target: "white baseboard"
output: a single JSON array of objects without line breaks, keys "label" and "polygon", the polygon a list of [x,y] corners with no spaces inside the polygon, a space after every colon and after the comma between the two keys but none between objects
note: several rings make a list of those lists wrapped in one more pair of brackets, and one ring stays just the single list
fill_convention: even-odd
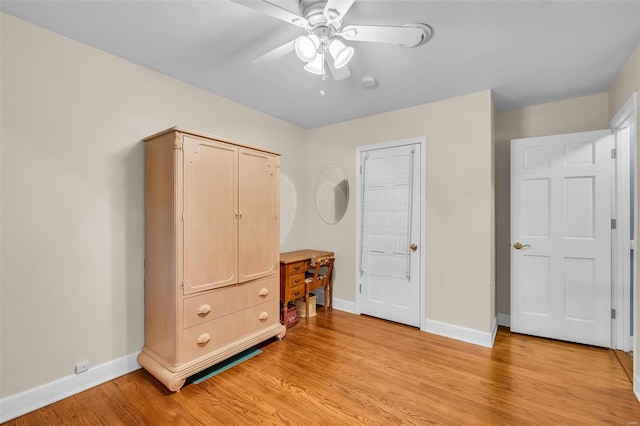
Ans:
[{"label": "white baseboard", "polygon": [[[499,319],[494,319],[492,326],[492,331],[489,333],[484,332],[427,319],[424,331],[482,346],[492,348],[497,332],[499,323]],[[348,301],[334,298],[333,303],[334,309],[354,314],[356,314],[355,306],[355,302]]]},{"label": "white baseboard", "polygon": [[497,321],[499,326],[511,327],[510,326],[510,315],[508,314],[504,314],[498,313],[497,316]]},{"label": "white baseboard", "polygon": [[355,302],[348,301],[334,298],[333,301],[333,307],[334,309],[354,314],[356,314],[355,306]]},{"label": "white baseboard", "polygon": [[634,374],[634,383],[633,390],[635,395],[639,402],[640,402],[640,376]]},{"label": "white baseboard", "polygon": [[[426,319],[426,324],[425,331],[434,334],[478,345],[489,348],[493,348],[493,343],[495,336],[495,332],[484,332],[477,330],[454,325],[433,320]],[[497,321],[494,320],[493,327],[497,331]]]},{"label": "white baseboard", "polygon": [[[346,312],[355,314],[355,302],[347,301],[346,300],[333,298],[333,305],[334,309]],[[316,303],[324,306],[324,295],[323,291],[315,291],[316,299]]]},{"label": "white baseboard", "polygon": [[71,375],[62,378],[10,396],[0,399],[0,424],[83,391],[141,368],[137,362],[139,351],[114,360],[92,367],[84,373]]},{"label": "white baseboard", "polygon": [[496,316],[493,321],[491,331],[491,349],[494,345],[494,344],[498,329],[498,321]]}]

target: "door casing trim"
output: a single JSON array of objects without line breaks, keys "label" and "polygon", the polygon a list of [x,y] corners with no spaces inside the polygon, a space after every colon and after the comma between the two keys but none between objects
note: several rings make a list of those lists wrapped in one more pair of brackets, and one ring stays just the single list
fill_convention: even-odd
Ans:
[{"label": "door casing trim", "polygon": [[[626,289],[623,280],[625,271],[620,269],[620,263],[614,256],[612,266],[616,265],[616,280],[612,283],[617,292],[623,291],[623,298],[629,294],[630,287],[632,288],[634,297],[629,301],[629,305],[624,304],[625,311],[622,316],[622,321],[627,321],[627,325],[615,320],[612,331],[612,336],[621,336],[625,340],[630,330],[628,323],[629,319],[628,310],[632,305],[634,332],[634,336],[627,342],[612,341],[612,346],[619,346],[624,347],[629,343],[634,353],[633,367],[634,377],[634,392],[640,401],[640,376],[638,372],[637,355],[635,350],[638,331],[638,317],[636,299],[638,289],[637,282],[638,271],[637,266],[638,250],[637,246],[638,236],[638,177],[637,172],[638,164],[637,160],[638,150],[638,95],[635,91],[627,100],[611,120],[609,124],[610,129],[614,132],[629,126],[631,130],[629,139],[630,145],[626,153],[630,158],[632,153],[637,157],[633,158],[634,170],[629,171],[634,184],[634,215],[629,222],[623,224],[628,233],[632,220],[634,231],[633,239],[635,243],[634,256],[631,260],[634,272],[634,279]],[[617,191],[629,191],[628,182],[624,182],[621,186],[616,187]],[[612,255],[617,257],[620,246],[619,241],[618,246],[612,248]],[[617,163],[621,159],[616,159],[616,168]]]},{"label": "door casing trim", "polygon": [[421,184],[420,193],[420,245],[418,246],[422,248],[420,259],[420,306],[419,310],[420,330],[426,331],[426,291],[427,287],[426,270],[426,203],[427,171],[426,167],[427,163],[427,140],[426,136],[420,136],[401,140],[369,145],[360,146],[356,148],[356,225],[355,252],[356,256],[355,275],[355,314],[361,314],[360,295],[360,267],[359,263],[360,243],[361,215],[362,202],[361,177],[362,153],[366,151],[399,147],[409,145],[419,144],[421,151],[419,160],[420,168],[420,180]]}]

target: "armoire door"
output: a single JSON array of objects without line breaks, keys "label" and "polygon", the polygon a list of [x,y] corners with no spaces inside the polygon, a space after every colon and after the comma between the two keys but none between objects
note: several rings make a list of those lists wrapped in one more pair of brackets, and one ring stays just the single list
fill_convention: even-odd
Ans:
[{"label": "armoire door", "polygon": [[229,145],[192,137],[185,136],[183,146],[184,157],[183,164],[184,170],[183,213],[182,217],[184,241],[183,257],[184,261],[184,294],[192,293],[231,284],[238,282],[237,231],[237,178],[238,148]]},{"label": "armoire door", "polygon": [[257,151],[239,149],[238,188],[238,202],[239,218],[238,225],[239,281],[241,282],[273,274],[278,270],[279,264],[279,227],[278,217],[279,201],[278,195],[279,179],[279,161],[277,157]]}]

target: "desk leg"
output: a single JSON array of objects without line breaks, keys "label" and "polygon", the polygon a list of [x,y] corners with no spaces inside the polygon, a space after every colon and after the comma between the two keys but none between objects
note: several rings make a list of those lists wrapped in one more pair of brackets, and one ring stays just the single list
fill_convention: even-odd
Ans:
[{"label": "desk leg", "polygon": [[286,328],[287,324],[287,312],[288,302],[285,298],[283,301],[282,326],[283,324]]},{"label": "desk leg", "polygon": [[332,276],[331,278],[328,285],[329,287],[329,294],[328,305],[330,310],[334,309],[333,308],[333,291]]},{"label": "desk leg", "polygon": [[328,296],[329,286],[329,284],[328,283],[325,287],[324,285],[324,296],[323,301],[324,299],[324,310],[325,314],[328,313],[328,306],[330,303]]}]

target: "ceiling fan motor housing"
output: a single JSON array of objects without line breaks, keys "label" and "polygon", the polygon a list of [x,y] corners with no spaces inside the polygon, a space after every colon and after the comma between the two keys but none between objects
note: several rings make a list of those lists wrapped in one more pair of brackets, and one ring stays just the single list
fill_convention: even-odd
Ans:
[{"label": "ceiling fan motor housing", "polygon": [[340,30],[342,26],[342,20],[338,13],[337,17],[338,19],[329,22],[323,11],[328,1],[324,0],[300,0],[300,9],[301,15],[307,19],[312,29],[312,32],[318,34],[314,31],[319,27],[325,27],[329,28],[332,34]]}]

